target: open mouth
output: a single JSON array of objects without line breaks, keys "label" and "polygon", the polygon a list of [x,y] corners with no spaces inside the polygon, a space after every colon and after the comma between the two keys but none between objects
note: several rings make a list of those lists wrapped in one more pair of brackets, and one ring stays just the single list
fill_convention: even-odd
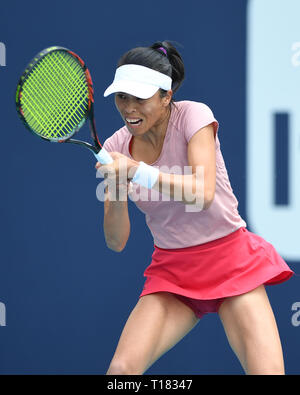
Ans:
[{"label": "open mouth", "polygon": [[130,125],[133,126],[137,126],[141,124],[142,123],[142,119],[138,119],[136,118],[134,119],[126,118],[126,122]]}]

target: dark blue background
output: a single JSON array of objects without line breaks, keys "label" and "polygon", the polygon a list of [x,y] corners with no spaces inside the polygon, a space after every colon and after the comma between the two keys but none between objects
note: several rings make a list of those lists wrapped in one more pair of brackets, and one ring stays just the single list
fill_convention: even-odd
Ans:
[{"label": "dark blue background", "polygon": [[[0,5],[0,41],[6,44],[6,67],[0,67],[1,155],[1,198],[0,301],[6,305],[6,327],[0,327],[0,374],[105,374],[124,325],[130,312],[135,305],[144,283],[143,271],[150,262],[153,243],[142,214],[130,201],[131,234],[125,250],[121,253],[114,253],[106,247],[102,231],[103,204],[96,199],[96,188],[101,180],[95,177],[94,160],[89,152],[72,145],[51,145],[30,135],[19,121],[14,106],[15,87],[20,74],[30,59],[40,50],[51,45],[60,45],[74,50],[86,61],[92,74],[96,92],[95,103],[96,120],[101,142],[123,125],[111,98],[103,99],[103,92],[112,79],[117,61],[124,52],[133,47],[165,39],[177,41],[186,64],[186,80],[175,98],[201,101],[209,105],[220,123],[219,135],[222,150],[235,194],[239,200],[239,211],[246,221],[245,114],[246,48],[246,24],[247,2],[242,0],[201,0],[185,3],[176,0],[154,1],[147,3],[134,0],[112,2],[65,0],[47,2],[27,0],[25,7],[19,0]],[[242,370],[228,343],[217,315],[209,315],[204,318],[192,332],[150,368],[146,374],[242,374]],[[298,357],[300,328],[291,325],[291,305],[299,299],[299,280],[295,277],[288,282],[268,290],[281,335],[288,374],[299,373]],[[81,137],[89,136],[86,126]],[[296,270],[295,262],[290,266]]]}]

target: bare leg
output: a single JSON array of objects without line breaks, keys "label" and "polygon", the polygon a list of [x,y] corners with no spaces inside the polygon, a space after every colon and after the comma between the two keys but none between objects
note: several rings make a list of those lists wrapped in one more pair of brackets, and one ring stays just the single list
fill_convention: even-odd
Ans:
[{"label": "bare leg", "polygon": [[247,374],[284,374],[284,363],[280,339],[275,319],[264,286],[260,286],[254,290],[245,294],[228,298],[224,301],[219,310],[219,314],[225,330],[229,342],[233,350],[239,359],[242,366]]},{"label": "bare leg", "polygon": [[183,338],[199,321],[192,310],[170,293],[164,292],[159,292],[141,297],[129,317],[122,332],[118,345],[108,370],[107,374],[123,375],[127,374],[134,375],[138,375],[142,374],[159,358]]}]

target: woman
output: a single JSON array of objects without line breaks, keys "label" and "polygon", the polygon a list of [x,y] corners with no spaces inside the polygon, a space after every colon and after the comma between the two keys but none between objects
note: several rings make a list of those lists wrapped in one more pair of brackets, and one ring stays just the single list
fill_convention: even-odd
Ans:
[{"label": "woman", "polygon": [[[246,229],[246,224],[237,211],[238,202],[231,188],[221,151],[218,136],[218,122],[207,105],[190,101],[173,102],[173,95],[180,86],[184,78],[184,66],[180,53],[168,42],[158,42],[149,47],[141,47],[130,50],[120,59],[113,83],[107,89],[104,96],[115,93],[115,104],[126,125],[106,140],[104,146],[114,160],[112,164],[106,165],[96,164],[96,168],[106,177],[107,186],[104,205],[104,229],[106,242],[109,248],[119,252],[124,249],[130,233],[130,222],[128,214],[127,193],[134,198],[135,203],[146,215],[146,221],[154,239],[154,250],[151,263],[145,271],[146,281],[143,291],[124,328],[107,374],[142,374],[158,359],[186,335],[198,322],[203,315],[209,312],[218,312],[230,344],[247,374],[284,374],[284,365],[280,340],[275,320],[264,286],[283,282],[294,274],[270,244]],[[188,165],[191,172],[185,171]]]}]

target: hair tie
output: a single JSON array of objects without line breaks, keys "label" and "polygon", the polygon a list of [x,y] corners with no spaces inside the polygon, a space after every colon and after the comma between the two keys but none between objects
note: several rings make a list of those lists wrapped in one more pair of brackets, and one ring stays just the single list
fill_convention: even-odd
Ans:
[{"label": "hair tie", "polygon": [[166,55],[164,56],[167,56],[167,50],[165,48],[161,47],[159,47],[158,50],[164,51],[162,52]]}]

